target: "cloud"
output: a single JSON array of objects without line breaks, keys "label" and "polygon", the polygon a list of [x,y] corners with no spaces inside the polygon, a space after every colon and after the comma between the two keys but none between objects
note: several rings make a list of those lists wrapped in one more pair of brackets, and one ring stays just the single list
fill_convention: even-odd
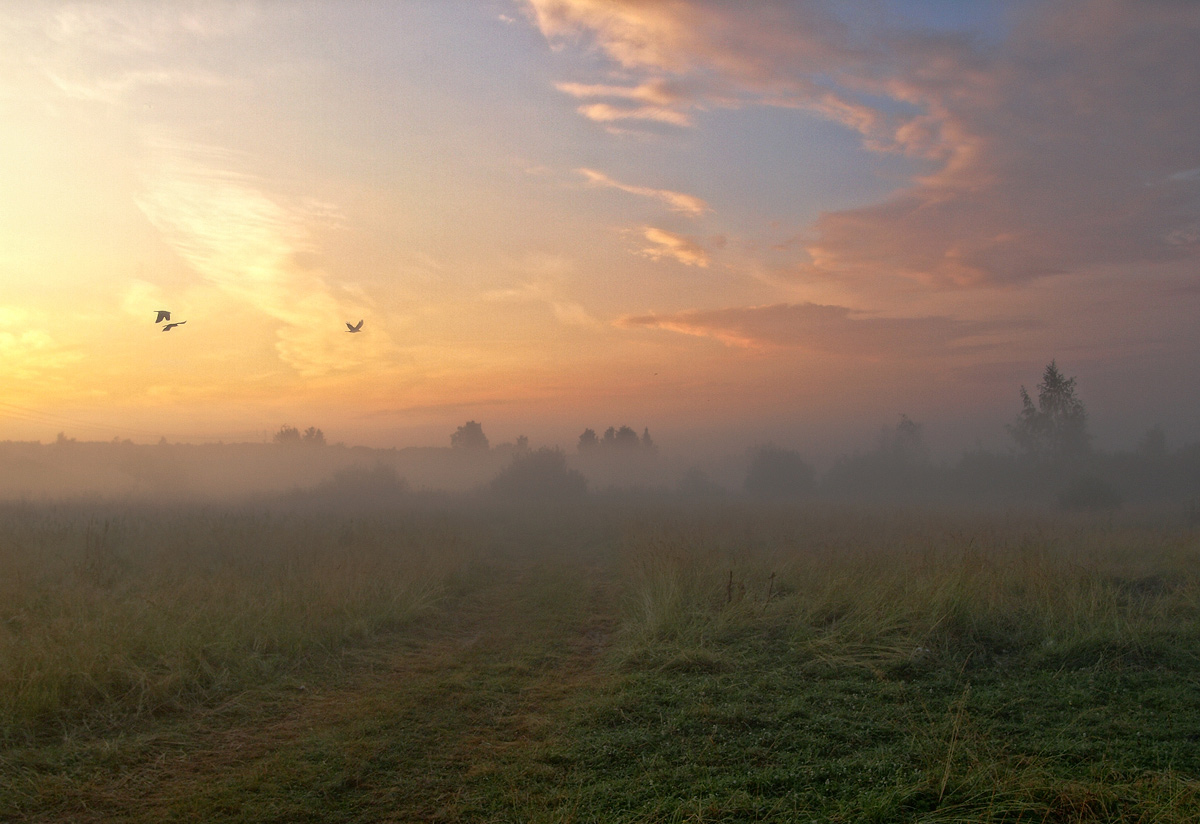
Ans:
[{"label": "cloud", "polygon": [[627,120],[638,120],[659,122],[681,127],[691,126],[691,120],[687,114],[666,107],[654,106],[620,107],[605,103],[595,103],[578,107],[578,111],[589,119],[601,123],[609,123]]},{"label": "cloud", "polygon": [[47,318],[22,307],[0,305],[0,378],[16,381],[35,381],[43,382],[57,370],[82,360],[83,356],[79,351],[58,343],[46,330]]},{"label": "cloud", "polygon": [[673,104],[685,98],[679,89],[662,79],[655,79],[633,86],[622,86],[603,84],[557,83],[554,87],[562,92],[578,98],[607,98],[633,100],[646,104],[665,106]]},{"label": "cloud", "polygon": [[534,254],[510,265],[519,275],[520,281],[516,286],[484,292],[481,296],[484,301],[495,302],[524,303],[542,304],[548,307],[558,322],[566,326],[597,327],[601,324],[580,304],[562,296],[563,284],[574,266],[569,260],[553,255],[540,255]]},{"label": "cloud", "polygon": [[684,334],[712,338],[732,346],[747,348],[794,348],[817,352],[881,359],[927,356],[974,350],[987,345],[982,338],[987,334],[1016,325],[958,320],[944,316],[932,316],[909,318],[884,317],[842,306],[808,303],[686,311],[625,317],[617,325],[627,328],[657,328]]},{"label": "cloud", "polygon": [[308,226],[314,221],[326,219],[327,207],[317,204],[289,205],[267,194],[253,178],[230,170],[235,154],[202,146],[159,140],[152,143],[153,159],[145,174],[145,189],[137,204],[167,242],[205,281],[277,323],[276,348],[280,359],[307,377],[343,370],[381,359],[391,347],[385,332],[375,328],[370,336],[357,336],[350,342],[341,333],[345,321],[362,317],[361,303],[350,304],[337,298],[318,272],[300,266],[296,261],[314,250],[309,240]]},{"label": "cloud", "polygon": [[[1200,151],[1193,137],[1200,129],[1200,7],[1194,3],[1085,0],[1023,6],[1016,22],[995,43],[956,33],[861,27],[853,31],[818,4],[763,0],[750,16],[734,4],[711,0],[647,3],[634,0],[526,0],[545,38],[558,46],[583,45],[601,53],[628,81],[627,89],[687,88],[689,94],[650,103],[628,91],[631,102],[668,109],[693,124],[704,107],[754,105],[799,108],[853,129],[869,151],[896,153],[919,161],[920,170],[890,198],[858,208],[827,212],[815,223],[797,277],[855,279],[905,278],[936,287],[1013,284],[1105,263],[1138,264],[1194,258],[1200,251]],[[560,88],[578,96],[620,95],[620,87],[579,83]]]},{"label": "cloud", "polygon": [[580,99],[601,99],[601,102],[590,103],[580,106],[577,111],[589,119],[603,124],[629,120],[659,122],[687,129],[693,125],[692,120],[686,110],[692,105],[691,95],[683,91],[681,85],[657,77],[634,86],[624,86],[605,84],[556,83],[556,87],[559,91]]},{"label": "cloud", "polygon": [[696,217],[701,216],[712,210],[704,199],[683,193],[621,183],[596,170],[581,168],[576,170],[595,186],[612,188],[629,193],[663,201],[673,211]]},{"label": "cloud", "polygon": [[684,265],[706,268],[709,264],[709,256],[706,250],[695,241],[685,236],[654,227],[644,227],[643,237],[653,245],[640,250],[643,255],[655,261],[670,258]]},{"label": "cloud", "polygon": [[132,94],[145,87],[214,86],[227,84],[230,80],[200,65],[180,65],[187,45],[195,41],[230,37],[249,30],[260,16],[259,7],[243,3],[222,2],[201,4],[106,3],[94,4],[26,4],[5,6],[0,15],[0,93],[11,97],[32,93],[41,100],[49,91],[70,100],[116,105],[127,101]]}]

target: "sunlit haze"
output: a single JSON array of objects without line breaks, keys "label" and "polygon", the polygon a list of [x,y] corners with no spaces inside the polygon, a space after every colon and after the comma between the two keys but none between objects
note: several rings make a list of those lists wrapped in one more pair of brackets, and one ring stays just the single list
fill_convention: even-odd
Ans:
[{"label": "sunlit haze", "polygon": [[[663,449],[719,442],[739,447],[768,440],[818,451],[847,448],[909,414],[938,449],[999,442],[1020,408],[1019,386],[1033,386],[1052,357],[1076,382],[1099,444],[1126,447],[1157,423],[1174,443],[1200,437],[1200,4],[1098,0],[1058,2],[724,2],[720,0],[409,0],[405,2],[4,3],[0,18],[0,440],[53,440],[59,431],[82,440],[265,442],[283,424],[320,427],[330,441],[377,446],[444,445],[459,423],[480,420],[491,440],[572,446],[584,427],[647,426]],[[163,308],[185,324],[164,332],[154,313]]]}]

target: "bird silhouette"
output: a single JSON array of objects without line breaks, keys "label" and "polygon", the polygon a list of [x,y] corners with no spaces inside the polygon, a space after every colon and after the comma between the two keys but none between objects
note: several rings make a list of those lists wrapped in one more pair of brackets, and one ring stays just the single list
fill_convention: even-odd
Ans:
[{"label": "bird silhouette", "polygon": [[182,321],[180,322],[174,322],[165,324],[162,328],[162,331],[166,332],[177,326],[183,325],[187,321]]},{"label": "bird silhouette", "polygon": [[356,333],[361,331],[363,325],[363,321],[361,318],[357,325],[353,325],[348,322],[346,324],[348,332],[352,333]]},{"label": "bird silhouette", "polygon": [[171,313],[167,310],[157,310],[157,315],[155,323],[160,323],[165,320],[170,322]]}]

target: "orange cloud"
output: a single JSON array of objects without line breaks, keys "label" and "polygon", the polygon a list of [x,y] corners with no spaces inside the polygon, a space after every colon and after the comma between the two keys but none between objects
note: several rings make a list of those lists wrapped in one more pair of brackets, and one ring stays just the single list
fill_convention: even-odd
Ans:
[{"label": "orange cloud", "polygon": [[709,265],[709,256],[706,250],[695,241],[685,236],[654,227],[644,227],[643,237],[653,245],[642,249],[641,254],[656,261],[666,258],[673,259],[682,264],[704,268]]}]

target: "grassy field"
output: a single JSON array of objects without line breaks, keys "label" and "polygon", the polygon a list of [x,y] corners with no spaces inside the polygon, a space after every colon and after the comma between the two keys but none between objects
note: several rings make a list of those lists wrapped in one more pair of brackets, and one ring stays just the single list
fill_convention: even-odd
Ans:
[{"label": "grassy field", "polygon": [[1129,821],[1200,821],[1200,532],[1146,518],[1052,519],[1020,514],[960,515],[724,502],[702,506],[598,499],[552,512],[457,502],[354,516],[227,509],[10,504],[0,514],[0,821]]}]

